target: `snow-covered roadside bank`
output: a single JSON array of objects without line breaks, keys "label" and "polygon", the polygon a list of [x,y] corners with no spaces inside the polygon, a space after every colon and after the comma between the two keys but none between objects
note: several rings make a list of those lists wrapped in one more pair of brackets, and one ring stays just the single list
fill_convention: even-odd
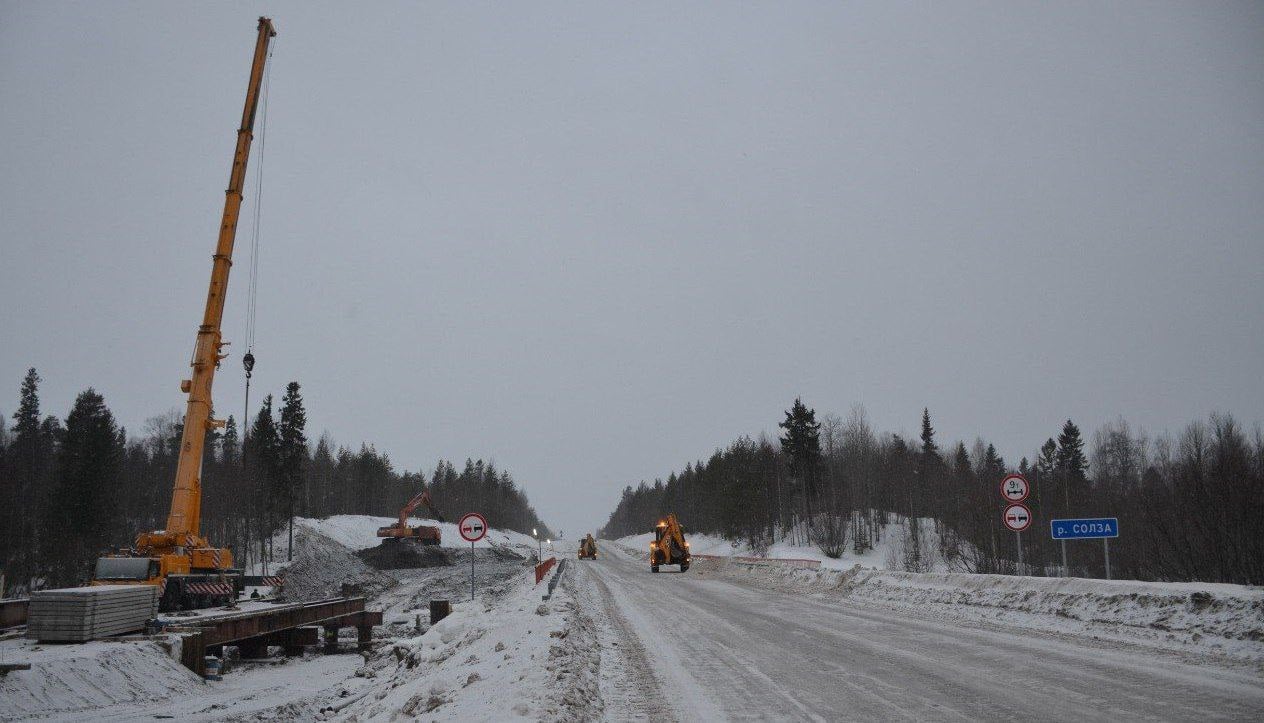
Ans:
[{"label": "snow-covered roadside bank", "polygon": [[19,638],[0,641],[0,662],[21,662],[31,664],[30,670],[12,672],[0,678],[0,720],[66,716],[94,711],[110,705],[146,703],[197,694],[205,687],[203,681],[182,666],[158,642],[94,642],[76,645],[60,644],[38,644]]},{"label": "snow-covered roadside bank", "polygon": [[1229,664],[1252,666],[1264,672],[1264,588],[1205,583],[1159,583],[947,573],[909,573],[874,570],[858,566],[846,571],[825,569],[809,570],[771,564],[747,564],[733,559],[696,559],[691,573],[721,577],[780,591],[791,591],[828,599],[875,605],[951,622],[996,624],[1043,633],[1138,644],[1185,654],[1207,656]]},{"label": "snow-covered roadside bank", "polygon": [[[838,558],[829,558],[814,544],[794,544],[785,537],[769,545],[766,550],[756,553],[747,544],[708,534],[685,532],[693,554],[726,557],[756,557],[770,559],[790,559],[815,561],[823,569],[849,570],[857,565],[875,569],[899,569],[898,561],[902,556],[904,542],[901,533],[907,523],[906,519],[898,515],[892,515],[890,524],[885,528],[886,532],[864,553],[856,554],[849,544]],[[949,566],[936,551],[940,540],[932,518],[920,518],[920,522],[925,548],[930,553],[927,563],[934,572],[950,572]],[[654,533],[649,532],[620,538],[614,541],[633,550],[643,551],[648,549],[649,542],[654,539]],[[801,529],[800,539],[806,539],[806,533]]]},{"label": "snow-covered roadside bank", "polygon": [[379,649],[356,675],[372,679],[371,693],[334,712],[319,716],[324,720],[397,720],[423,716],[428,720],[548,720],[552,721],[591,720],[600,716],[601,704],[597,688],[598,642],[591,622],[579,615],[573,588],[565,579],[574,573],[568,569],[554,596],[547,602],[540,600],[546,587],[525,576],[504,583],[477,604],[462,603],[451,615],[419,636],[400,640]]},{"label": "snow-covered roadside bank", "polygon": [[[222,681],[202,681],[157,641],[103,641],[80,645],[42,645],[15,636],[0,641],[0,662],[30,662],[33,669],[0,676],[0,720],[127,720],[170,716],[182,720],[299,720],[325,719],[388,720],[409,716],[401,712],[406,707],[418,714],[435,705],[428,717],[470,720],[541,719],[591,719],[600,697],[585,692],[585,680],[595,681],[596,638],[580,623],[573,624],[574,598],[562,588],[541,608],[543,584],[535,588],[531,564],[522,554],[536,551],[520,534],[489,530],[496,546],[480,542],[472,554],[467,545],[449,550],[453,565],[385,572],[367,566],[347,543],[376,545],[381,518],[344,516],[328,520],[303,520],[296,528],[294,561],[286,566],[286,592],[296,600],[338,595],[343,584],[351,584],[368,597],[367,608],[384,612],[384,624],[374,631],[374,650],[366,658],[351,652],[327,656],[313,651],[299,657],[234,662]],[[453,603],[453,615],[428,630],[429,600],[446,599]],[[477,600],[470,602],[470,556],[475,558]],[[401,689],[412,691],[399,706],[391,695]],[[559,545],[558,556],[569,558],[575,552]],[[264,602],[245,602],[243,608],[269,605]],[[285,547],[278,547],[277,562],[285,559]],[[486,646],[473,644],[486,636]]]}]

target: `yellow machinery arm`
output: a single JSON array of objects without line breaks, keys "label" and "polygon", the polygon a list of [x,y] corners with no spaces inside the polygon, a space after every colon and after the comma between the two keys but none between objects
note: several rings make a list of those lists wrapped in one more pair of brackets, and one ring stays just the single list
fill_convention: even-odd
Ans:
[{"label": "yellow machinery arm", "polygon": [[[223,426],[223,421],[212,419],[212,386],[216,368],[225,355],[219,353],[226,343],[221,340],[221,324],[248,159],[253,136],[253,128],[270,40],[276,33],[269,18],[261,17],[245,103],[230,175],[203,319],[198,330],[193,358],[191,378],[181,382],[181,389],[188,397],[171,506],[165,530],[140,534],[137,541],[137,550],[143,554],[160,554],[173,552],[177,548],[208,549],[208,543],[200,536],[201,470],[206,430]],[[220,567],[231,567],[231,553],[223,549],[216,557]],[[194,559],[194,567],[203,567]]]},{"label": "yellow machinery arm", "polygon": [[689,543],[685,540],[683,530],[674,513],[669,513],[666,518],[658,522],[655,528],[655,540],[650,542],[650,556],[651,568],[652,572],[658,572],[659,565],[666,564],[678,564],[682,573],[687,570],[691,561],[691,554],[689,548]]}]

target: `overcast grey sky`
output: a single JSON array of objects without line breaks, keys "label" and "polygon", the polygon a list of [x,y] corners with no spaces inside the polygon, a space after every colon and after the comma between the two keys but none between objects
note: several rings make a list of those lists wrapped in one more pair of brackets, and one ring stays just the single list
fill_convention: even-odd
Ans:
[{"label": "overcast grey sky", "polygon": [[[744,433],[770,432],[797,394],[821,413],[864,403],[877,428],[915,431],[927,405],[944,442],[982,435],[1013,460],[1030,453],[1069,416],[1089,431],[1120,414],[1155,434],[1223,409],[1250,423],[1264,418],[1264,3],[498,3],[54,3],[1,1],[0,19],[0,410],[11,415],[25,368],[41,370],[45,411],[64,416],[78,390],[95,385],[128,429],[140,432],[145,418],[177,406],[204,298],[258,14],[277,24],[266,154],[254,400],[296,378],[303,384],[313,438],[325,429],[344,444],[372,441],[401,467],[431,469],[436,458],[489,457],[513,472],[545,519],[571,533],[603,524],[623,485],[665,474]],[[224,334],[238,344],[215,385],[221,411],[240,415],[244,385],[240,368],[251,207],[242,221]]]}]

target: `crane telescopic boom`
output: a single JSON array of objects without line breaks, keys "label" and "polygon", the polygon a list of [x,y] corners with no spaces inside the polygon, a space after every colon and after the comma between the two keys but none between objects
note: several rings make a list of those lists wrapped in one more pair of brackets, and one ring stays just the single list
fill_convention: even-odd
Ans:
[{"label": "crane telescopic boom", "polygon": [[206,431],[224,426],[224,421],[213,419],[212,386],[217,365],[226,355],[222,353],[221,325],[246,172],[270,41],[276,34],[270,18],[261,17],[242,117],[238,133],[202,322],[197,333],[190,378],[182,381],[180,390],[188,395],[170,510],[164,529],[139,534],[131,557],[137,562],[148,557],[147,573],[137,565],[128,565],[119,556],[99,560],[95,582],[103,584],[143,581],[164,586],[165,598],[172,593],[169,576],[186,576],[191,579],[199,573],[218,573],[220,579],[233,562],[231,550],[211,546],[200,534],[201,476]]}]

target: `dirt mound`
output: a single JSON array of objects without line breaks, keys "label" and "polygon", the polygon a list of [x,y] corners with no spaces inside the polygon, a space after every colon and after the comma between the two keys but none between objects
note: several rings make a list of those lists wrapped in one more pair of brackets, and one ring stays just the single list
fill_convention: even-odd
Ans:
[{"label": "dirt mound", "polygon": [[284,571],[283,599],[293,601],[306,601],[341,596],[344,585],[357,589],[372,599],[397,584],[397,579],[375,569],[359,559],[350,549],[323,535],[306,530],[296,531],[295,559]]},{"label": "dirt mound", "polygon": [[394,570],[451,566],[453,562],[447,551],[440,547],[415,544],[411,542],[396,542],[383,544],[356,552],[355,555],[370,566],[379,570]]}]

